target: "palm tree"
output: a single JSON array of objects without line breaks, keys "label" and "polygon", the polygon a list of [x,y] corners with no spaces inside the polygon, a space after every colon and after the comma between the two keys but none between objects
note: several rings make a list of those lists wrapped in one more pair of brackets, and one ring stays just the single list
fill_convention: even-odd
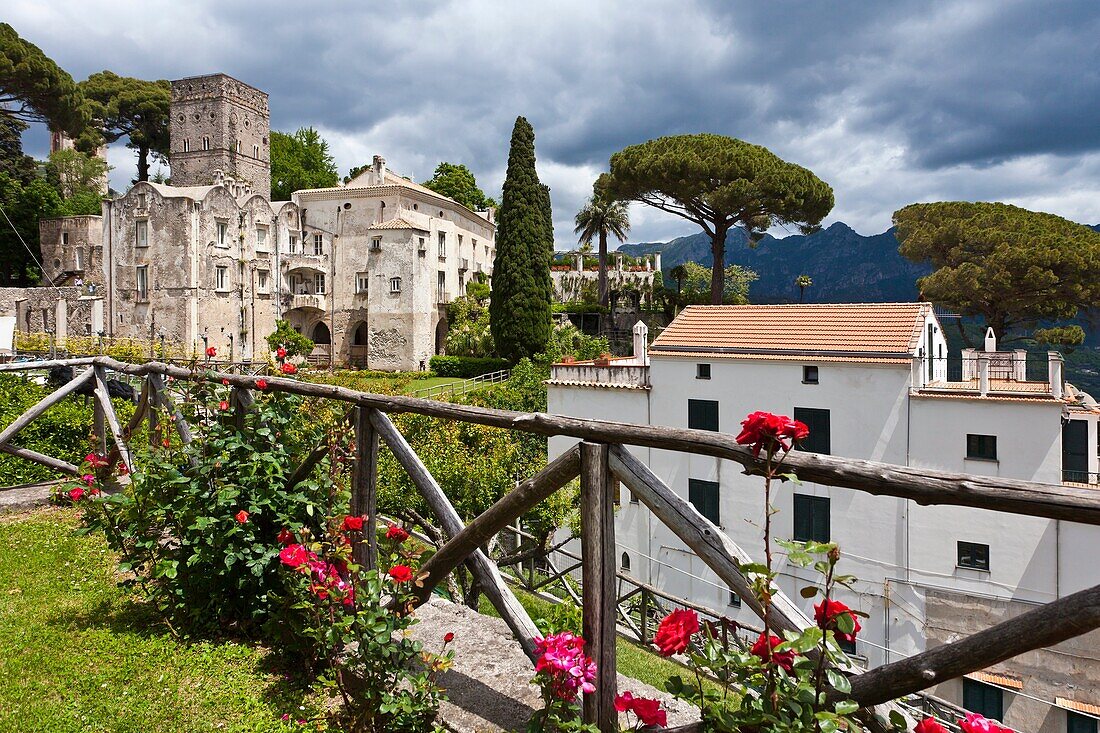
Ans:
[{"label": "palm tree", "polygon": [[606,307],[608,303],[607,262],[607,244],[609,235],[614,235],[620,242],[624,241],[630,228],[628,208],[624,202],[610,200],[594,194],[575,217],[575,234],[579,235],[579,242],[590,245],[594,238],[598,238],[599,246],[598,287],[598,300],[600,305]]},{"label": "palm tree", "polygon": [[812,286],[813,282],[810,276],[804,274],[797,277],[796,276],[795,283],[799,288],[800,293],[799,302],[801,303],[803,299],[804,290],[808,287]]}]

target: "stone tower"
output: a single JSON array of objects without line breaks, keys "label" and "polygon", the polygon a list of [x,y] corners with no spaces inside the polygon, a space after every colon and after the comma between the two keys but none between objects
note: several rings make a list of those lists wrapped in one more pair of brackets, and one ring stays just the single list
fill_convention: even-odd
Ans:
[{"label": "stone tower", "polygon": [[224,74],[211,74],[172,81],[170,144],[171,183],[176,186],[212,185],[218,169],[226,175],[251,184],[252,190],[270,199],[270,143],[268,94]]}]

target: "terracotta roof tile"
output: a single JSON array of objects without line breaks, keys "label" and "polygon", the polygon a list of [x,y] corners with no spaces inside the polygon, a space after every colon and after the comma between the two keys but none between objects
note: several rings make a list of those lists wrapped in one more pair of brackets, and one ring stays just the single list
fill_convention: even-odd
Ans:
[{"label": "terracotta roof tile", "polygon": [[964,675],[965,677],[1010,689],[1017,690],[1023,689],[1023,681],[1019,678],[1015,676],[1000,673],[985,671],[979,671]]},{"label": "terracotta roof tile", "polygon": [[1060,707],[1096,717],[1100,717],[1100,706],[1088,703],[1080,702],[1060,697],[1056,697],[1056,704]]},{"label": "terracotta roof tile", "polygon": [[369,229],[374,230],[398,230],[407,229],[423,231],[428,231],[423,227],[412,223],[401,217],[396,218],[370,226]]},{"label": "terracotta roof tile", "polygon": [[652,344],[652,352],[655,356],[668,352],[697,352],[758,354],[813,353],[860,360],[907,359],[915,352],[924,318],[932,306],[922,303],[868,303],[852,304],[748,305],[690,306],[680,313]]}]

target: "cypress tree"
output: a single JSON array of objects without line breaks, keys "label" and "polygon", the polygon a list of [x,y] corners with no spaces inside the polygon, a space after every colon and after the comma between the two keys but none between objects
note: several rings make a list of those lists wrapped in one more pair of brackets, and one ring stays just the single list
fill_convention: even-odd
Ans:
[{"label": "cypress tree", "polygon": [[512,133],[507,171],[499,213],[490,307],[490,329],[498,355],[513,361],[544,351],[549,338],[551,325],[551,282],[548,265],[552,250],[552,235],[549,225],[549,191],[539,183],[535,167],[534,130],[525,118],[518,117]]}]

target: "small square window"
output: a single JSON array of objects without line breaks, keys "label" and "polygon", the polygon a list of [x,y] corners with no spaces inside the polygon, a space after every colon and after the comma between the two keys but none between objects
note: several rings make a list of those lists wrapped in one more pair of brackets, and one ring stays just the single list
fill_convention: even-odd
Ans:
[{"label": "small square window", "polygon": [[390,293],[397,293],[401,292],[401,277],[394,277],[390,279]]},{"label": "small square window", "polygon": [[356,294],[365,294],[368,292],[369,284],[369,273],[361,272],[356,274]]},{"label": "small square window", "polygon": [[371,251],[380,251],[382,248],[382,237],[376,236],[371,238]]},{"label": "small square window", "polygon": [[803,365],[803,383],[808,384],[819,384],[819,370],[817,365]]},{"label": "small square window", "polygon": [[137,220],[135,223],[135,247],[148,247],[148,220]]},{"label": "small square window", "polygon": [[262,294],[268,294],[270,289],[269,282],[269,272],[265,270],[257,270],[257,291]]},{"label": "small square window", "polygon": [[997,460],[997,437],[993,435],[967,434],[967,452],[966,456],[968,459],[989,460]]},{"label": "small square window", "polygon": [[290,235],[288,242],[288,249],[289,253],[294,254],[298,253],[298,237],[295,235]]},{"label": "small square window", "polygon": [[702,379],[709,380],[711,377],[711,365],[708,363],[697,363],[696,379]]},{"label": "small square window", "polygon": [[793,412],[794,419],[802,422],[809,428],[809,435],[797,444],[797,448],[803,451],[827,455],[831,453],[831,412],[827,409],[794,407]]},{"label": "small square window", "polygon": [[969,542],[959,541],[957,544],[957,566],[961,568],[966,568],[989,571],[990,567],[989,545]]},{"label": "small square window", "polygon": [[221,247],[227,247],[228,245],[227,239],[228,229],[228,222],[216,222],[216,244]]},{"label": "small square window", "polygon": [[147,204],[147,198],[145,193],[138,194],[138,199],[137,208],[141,209],[145,209]]}]

